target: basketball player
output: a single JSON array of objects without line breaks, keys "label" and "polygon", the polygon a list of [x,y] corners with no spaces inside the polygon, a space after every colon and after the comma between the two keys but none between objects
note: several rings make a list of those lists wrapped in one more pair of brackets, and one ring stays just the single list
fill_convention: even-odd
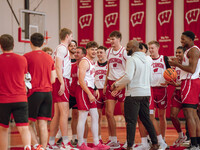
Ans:
[{"label": "basketball player", "polygon": [[[94,93],[94,83],[95,77],[94,79],[95,71],[95,66],[93,60],[96,56],[96,53],[98,46],[96,42],[92,41],[92,42],[87,43],[86,47],[87,53],[86,57],[82,58],[79,64],[78,71],[78,81],[79,85],[77,88],[77,101],[79,114],[77,130],[78,136],[78,144],[77,148],[81,150],[86,150],[99,149],[103,149],[105,150],[111,148],[108,146],[104,145],[99,142],[98,133],[98,118],[99,118],[97,109],[95,96]],[[91,119],[91,128],[93,136],[94,147],[93,148],[89,148],[84,142],[83,137],[85,124],[88,114],[89,113],[90,113]]]},{"label": "basketball player", "polygon": [[63,140],[62,144],[63,145],[59,148],[63,150],[67,148],[72,148],[72,147],[69,142],[68,137],[68,125],[69,105],[69,83],[71,71],[71,63],[70,56],[68,48],[68,46],[73,38],[71,29],[64,28],[60,30],[60,34],[59,34],[61,42],[61,44],[57,46],[56,50],[54,51],[55,59],[55,65],[57,76],[56,81],[53,85],[53,92],[52,92],[54,104],[54,115],[50,125],[50,136],[48,146],[49,149],[58,148],[58,147],[55,143],[55,137],[59,126],[61,131]]},{"label": "basketball player", "polygon": [[[76,61],[76,62],[72,64],[71,74],[72,82],[70,88],[70,108],[72,108],[72,120],[71,124],[72,132],[72,137],[71,144],[75,147],[76,147],[78,143],[77,134],[78,115],[78,111],[76,99],[76,94],[78,78],[78,74],[77,73],[78,69],[78,65],[82,58],[85,57],[86,53],[86,49],[83,47],[77,47],[76,50],[75,54],[74,52],[74,57]],[[84,142],[87,143],[88,127],[87,120],[86,123],[84,135]]]},{"label": "basketball player", "polygon": [[197,114],[197,108],[199,103],[200,85],[199,72],[200,74],[200,49],[196,46],[194,44],[195,34],[190,31],[186,31],[182,33],[181,38],[181,43],[184,48],[186,48],[182,64],[177,61],[176,59],[172,59],[172,61],[169,61],[170,65],[178,67],[181,69],[181,76],[180,74],[181,82],[181,91],[182,105],[184,113],[188,127],[189,132],[191,141],[191,145],[188,149],[192,150],[194,149],[196,150],[200,144],[200,123],[199,118]]},{"label": "basketball player", "polygon": [[[175,69],[177,73],[177,79],[175,84],[170,82],[169,81],[169,85],[170,83],[175,86],[176,86],[176,88],[173,94],[171,101],[171,110],[170,117],[173,124],[179,136],[177,140],[174,142],[173,146],[179,147],[177,146],[179,146],[187,140],[187,135],[186,137],[182,131],[180,122],[178,118],[178,115],[181,109],[182,109],[181,96],[181,84],[180,77],[181,69],[177,67]],[[184,50],[182,46],[179,46],[176,51],[176,57],[178,60],[181,65],[182,63],[184,54]]]},{"label": "basketball player", "polygon": [[[43,46],[44,39],[43,35],[39,33],[34,33],[33,35],[32,33],[30,40],[30,44],[32,51],[23,55],[27,58],[28,66],[28,72],[31,74],[32,80],[31,79],[32,89],[29,89],[28,93],[28,97],[29,119],[29,127],[31,134],[31,138],[34,150],[35,149],[40,149],[40,144],[39,146],[40,143],[45,150],[48,138],[47,120],[51,120],[52,97],[51,90],[52,92],[52,85],[55,81],[55,71],[54,62],[51,56],[43,51],[41,49],[42,44]],[[35,123],[36,119],[38,123],[39,135],[39,140],[41,141],[38,141],[35,131],[33,127]]]},{"label": "basketball player", "polygon": [[68,47],[68,48],[70,55],[71,61],[72,63],[76,61],[75,58],[74,54],[75,54],[77,46],[77,42],[75,40],[71,40],[71,42]]},{"label": "basketball player", "polygon": [[117,141],[116,130],[116,123],[114,117],[114,111],[117,101],[120,102],[121,111],[124,116],[124,107],[125,93],[125,89],[122,89],[114,98],[111,94],[111,90],[110,88],[113,83],[118,79],[124,75],[125,71],[125,66],[127,57],[127,53],[125,48],[122,46],[121,45],[122,34],[118,31],[113,31],[109,36],[110,38],[111,46],[112,47],[107,50],[108,68],[108,69],[104,86],[104,94],[106,94],[105,109],[106,116],[108,121],[108,127],[111,135],[109,136],[109,140],[107,144],[107,146],[108,144],[111,148],[116,149],[120,147],[120,145]]},{"label": "basketball player", "polygon": [[45,47],[41,49],[43,50],[43,51],[52,56],[53,54],[53,50],[49,47]]},{"label": "basketball player", "polygon": [[0,115],[1,113],[0,122],[0,149],[3,150],[7,150],[8,148],[8,142],[9,122],[11,114],[12,113],[18,130],[21,136],[22,141],[24,148],[24,150],[31,150],[31,136],[28,125],[28,107],[26,91],[24,79],[25,78],[25,74],[28,72],[27,67],[27,62],[25,58],[25,57],[18,55],[13,53],[14,41],[13,37],[11,35],[5,34],[0,36],[0,48],[2,51],[4,53],[0,55],[0,110]]},{"label": "basketball player", "polygon": [[103,46],[99,46],[101,47],[98,47],[97,52],[98,61],[95,64],[95,84],[99,92],[99,97],[96,102],[97,102],[97,106],[99,117],[99,138],[102,144],[103,144],[103,142],[101,138],[101,126],[102,114],[102,110],[104,106],[105,96],[103,93],[103,90],[106,76],[107,72],[107,59],[106,52],[107,48]]},{"label": "basketball player", "polygon": [[159,42],[155,41],[150,41],[148,44],[151,57],[153,61],[152,64],[152,77],[153,79],[151,84],[153,93],[154,105],[158,110],[158,115],[160,123],[160,130],[163,138],[165,138],[165,133],[167,125],[166,118],[167,99],[167,89],[166,85],[162,85],[162,83],[165,83],[165,80],[163,76],[163,72],[168,68],[170,68],[170,66],[168,62],[168,58],[167,56],[159,55],[159,50],[160,46]]}]

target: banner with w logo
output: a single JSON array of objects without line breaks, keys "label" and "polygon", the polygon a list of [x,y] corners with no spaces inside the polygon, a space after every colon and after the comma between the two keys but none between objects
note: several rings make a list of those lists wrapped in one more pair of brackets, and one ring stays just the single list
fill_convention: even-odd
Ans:
[{"label": "banner with w logo", "polygon": [[109,34],[113,31],[118,30],[119,32],[119,22],[120,18],[119,7],[119,0],[104,0],[103,3],[103,11],[104,27],[104,46],[108,47],[112,46],[110,44]]},{"label": "banner with w logo", "polygon": [[174,56],[174,1],[172,0],[156,0],[156,14],[157,36],[157,40],[160,44],[160,47],[159,54],[167,56]]},{"label": "banner with w logo", "polygon": [[195,45],[200,46],[200,0],[195,0],[197,1],[191,0],[184,0],[184,31],[190,31],[194,32],[194,33],[196,36],[194,42],[195,40]]},{"label": "banner with w logo", "polygon": [[139,42],[145,43],[146,27],[146,0],[129,0],[129,38],[130,40],[135,39]]},{"label": "banner with w logo", "polygon": [[78,46],[82,46],[85,47],[88,42],[94,40],[94,0],[89,0],[85,1],[81,0],[78,0]]}]

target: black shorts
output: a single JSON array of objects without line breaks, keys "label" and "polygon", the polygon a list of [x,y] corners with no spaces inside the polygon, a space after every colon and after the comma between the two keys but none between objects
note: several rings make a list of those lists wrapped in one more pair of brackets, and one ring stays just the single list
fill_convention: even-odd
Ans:
[{"label": "black shorts", "polygon": [[40,120],[51,120],[52,103],[52,96],[51,92],[35,92],[28,98],[29,120],[33,121]]},{"label": "black shorts", "polygon": [[0,126],[5,127],[3,128],[8,128],[9,126],[9,122],[11,114],[12,113],[17,127],[18,126],[28,126],[28,103],[26,102],[19,102],[17,103],[0,103]]},{"label": "black shorts", "polygon": [[77,104],[76,99],[76,98],[70,95],[69,100],[69,109],[72,109],[70,108],[74,109],[78,109],[77,105],[75,104]]}]

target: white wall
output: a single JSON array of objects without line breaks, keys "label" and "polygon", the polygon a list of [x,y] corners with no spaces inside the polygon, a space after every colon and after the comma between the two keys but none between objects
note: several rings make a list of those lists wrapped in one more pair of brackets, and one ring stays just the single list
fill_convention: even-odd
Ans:
[{"label": "white wall", "polygon": [[[36,11],[41,11],[46,13],[46,27],[51,38],[46,46],[48,46],[54,49],[59,42],[59,36],[58,38],[59,28],[59,15],[58,11],[59,0],[44,0],[40,6]],[[30,50],[29,44],[20,43],[17,41],[18,31],[18,26],[7,4],[6,0],[0,0],[0,34],[8,33],[14,36],[15,40],[15,46],[14,51],[18,53],[22,54]],[[74,39],[77,40],[77,0],[60,0],[60,9],[61,7],[60,13],[61,17],[60,24],[61,28],[66,27],[72,30],[74,35]],[[156,0],[147,0],[146,25],[146,42],[156,39]],[[103,0],[94,0],[94,40],[100,44],[103,44]],[[183,0],[174,0],[174,40],[175,38],[174,44],[175,48],[180,45],[180,36],[183,31]],[[129,23],[128,19],[129,15],[129,0],[120,0],[120,30],[122,33],[123,38],[122,39],[122,45],[126,47],[126,44],[129,39]],[[10,1],[17,16],[19,19],[19,10],[24,8],[24,0],[10,0]],[[34,9],[40,0],[30,0],[31,5],[30,9]]]},{"label": "white wall", "polygon": [[[66,27],[71,28],[74,34],[74,39],[77,40],[77,0],[61,0],[62,13],[61,14],[61,27]],[[147,43],[152,40],[156,40],[156,0],[147,0],[146,15],[146,41]],[[94,40],[100,44],[103,44],[103,0],[94,0]],[[175,38],[174,44],[174,48],[175,48],[180,45],[180,36],[183,31],[183,6],[184,0],[174,0],[174,40]],[[126,44],[129,39],[129,0],[120,0],[120,30],[122,33],[122,45],[126,47]]]},{"label": "white wall", "polygon": [[[0,35],[5,34],[10,34],[14,37],[15,43],[14,52],[19,54],[23,54],[31,50],[29,44],[22,43],[18,42],[18,25],[13,16],[9,7],[7,3],[7,0],[0,0]],[[48,46],[54,49],[58,45],[59,39],[58,34],[59,30],[58,17],[59,13],[58,8],[58,1],[56,0],[44,0],[38,8],[37,11],[45,12],[46,14],[46,28],[48,32],[49,37],[51,37],[48,43],[44,46]],[[18,19],[20,19],[19,9],[24,9],[24,0],[9,0]],[[37,5],[40,1],[41,0],[30,0],[30,10],[33,10]]]}]

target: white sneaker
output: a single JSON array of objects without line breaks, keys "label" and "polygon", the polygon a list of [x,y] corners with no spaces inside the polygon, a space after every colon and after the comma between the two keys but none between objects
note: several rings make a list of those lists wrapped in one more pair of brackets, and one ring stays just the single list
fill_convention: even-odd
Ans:
[{"label": "white sneaker", "polygon": [[123,149],[127,149],[127,140],[122,147]]},{"label": "white sneaker", "polygon": [[164,142],[160,143],[157,143],[160,145],[159,150],[165,150],[166,149],[168,145]]},{"label": "white sneaker", "polygon": [[115,149],[120,148],[120,144],[117,142],[111,142],[106,145],[110,146],[110,149]]},{"label": "white sneaker", "polygon": [[174,142],[173,146],[174,146],[178,147],[182,144],[187,140],[187,136],[184,135],[181,139],[179,136],[175,142]]},{"label": "white sneaker", "polygon": [[199,147],[193,146],[191,146],[185,149],[183,150],[199,150]]}]

